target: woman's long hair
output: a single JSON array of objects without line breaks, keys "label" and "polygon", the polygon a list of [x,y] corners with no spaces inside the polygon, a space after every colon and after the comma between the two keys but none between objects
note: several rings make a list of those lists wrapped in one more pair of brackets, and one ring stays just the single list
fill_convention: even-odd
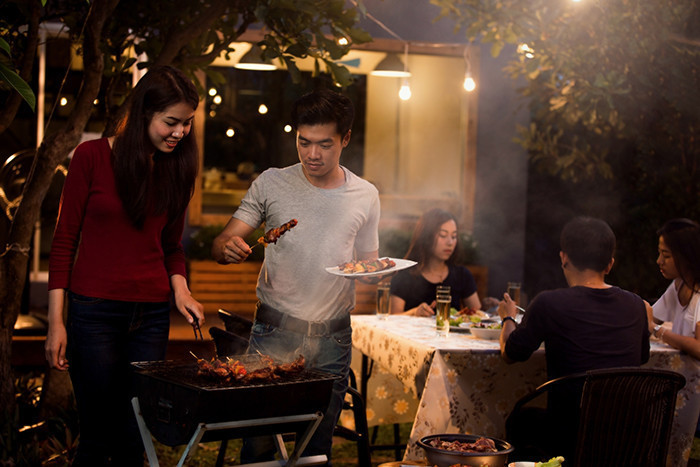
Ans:
[{"label": "woman's long hair", "polygon": [[[419,267],[412,269],[411,274],[420,274],[420,266],[424,265],[433,253],[435,242],[441,226],[446,222],[452,220],[457,224],[456,218],[450,213],[441,209],[435,208],[424,213],[419,220],[414,230],[410,245],[405,257],[418,263]],[[459,241],[458,241],[453,252],[447,261],[447,264],[453,265],[459,253]]]},{"label": "woman's long hair", "polygon": [[139,81],[129,97],[127,114],[118,127],[114,140],[112,161],[117,190],[127,214],[135,227],[141,230],[148,215],[167,214],[169,223],[182,216],[192,196],[198,169],[198,152],[194,132],[194,125],[171,153],[165,154],[157,150],[153,156],[153,168],[151,172],[151,156],[153,147],[148,134],[148,128],[155,113],[164,111],[169,106],[183,102],[196,109],[200,100],[195,85],[179,70],[169,66],[158,66],[150,69]]},{"label": "woman's long hair", "polygon": [[657,231],[657,235],[663,237],[664,242],[671,252],[677,270],[683,283],[693,291],[697,292],[700,288],[700,225],[696,222],[692,220],[683,218],[669,220],[662,228]]}]

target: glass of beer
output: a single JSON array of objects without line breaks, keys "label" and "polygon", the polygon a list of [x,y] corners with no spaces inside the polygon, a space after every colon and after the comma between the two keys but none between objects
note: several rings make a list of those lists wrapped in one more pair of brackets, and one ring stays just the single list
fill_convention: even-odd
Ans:
[{"label": "glass of beer", "polygon": [[521,306],[520,300],[520,296],[521,284],[518,282],[508,282],[507,287],[507,292],[516,305]]},{"label": "glass of beer", "polygon": [[377,307],[376,311],[377,317],[381,320],[386,320],[390,312],[390,283],[379,283],[377,289]]},{"label": "glass of beer", "polygon": [[449,321],[451,304],[451,296],[449,295],[441,294],[436,296],[436,323],[437,335],[441,337],[447,337],[449,333],[450,325]]}]

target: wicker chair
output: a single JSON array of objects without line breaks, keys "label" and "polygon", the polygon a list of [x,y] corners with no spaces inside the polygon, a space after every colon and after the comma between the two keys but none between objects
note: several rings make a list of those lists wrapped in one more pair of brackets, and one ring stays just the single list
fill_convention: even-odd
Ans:
[{"label": "wicker chair", "polygon": [[[549,381],[518,401],[506,422],[507,439],[516,447],[516,458],[538,456],[537,460],[557,455],[569,456],[572,466],[642,466],[655,467],[665,464],[669,443],[677,393],[685,384],[685,377],[675,372],[664,370],[626,367],[590,371]],[[548,396],[548,409],[537,422],[537,409],[527,406],[544,393]],[[532,433],[539,435],[536,443],[532,441]],[[557,409],[551,410],[553,402]]]}]

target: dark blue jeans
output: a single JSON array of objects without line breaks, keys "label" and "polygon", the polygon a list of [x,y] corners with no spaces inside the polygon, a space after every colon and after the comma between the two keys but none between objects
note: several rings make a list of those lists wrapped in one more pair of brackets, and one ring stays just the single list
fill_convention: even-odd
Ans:
[{"label": "dark blue jeans", "polygon": [[[285,362],[292,361],[301,354],[305,357],[307,367],[321,370],[340,376],[333,384],[331,400],[321,422],[302,455],[307,456],[325,454],[330,462],[333,432],[341,411],[348,384],[352,344],[352,331],[351,327],[326,335],[306,335],[283,329],[256,321],[252,328],[248,352],[269,355],[276,361]],[[269,459],[273,448],[271,437],[267,443],[260,438],[245,439],[241,459],[243,463]]]},{"label": "dark blue jeans", "polygon": [[170,304],[166,302],[156,303],[142,303],[108,300],[83,296],[69,292],[67,327],[69,369],[77,403],[80,426],[80,439],[75,465],[84,466],[143,466],[143,446],[130,401],[133,394],[133,385],[130,362],[164,360],[168,340]]}]

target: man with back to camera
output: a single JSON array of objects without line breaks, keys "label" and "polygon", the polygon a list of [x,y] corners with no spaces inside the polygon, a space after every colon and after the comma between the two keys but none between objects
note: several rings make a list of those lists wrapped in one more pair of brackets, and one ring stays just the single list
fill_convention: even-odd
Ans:
[{"label": "man with back to camera", "polygon": [[[563,272],[569,288],[540,292],[528,307],[520,325],[515,320],[517,312],[515,304],[506,293],[497,310],[502,320],[500,342],[502,358],[509,363],[527,360],[544,341],[548,380],[594,369],[641,365],[649,360],[649,331],[647,323],[647,304],[637,295],[606,283],[605,278],[613,266],[616,241],[614,233],[604,221],[589,217],[576,217],[565,225],[560,236],[560,257]],[[566,455],[572,456],[575,436],[558,426],[552,436],[552,444],[561,450],[551,455],[561,455],[565,450],[560,448],[566,444]],[[548,399],[548,410],[555,412],[570,411],[569,396],[555,396]],[[574,431],[578,420],[574,414],[570,429]],[[523,429],[533,433],[533,423]]]},{"label": "man with back to camera", "polygon": [[[212,253],[214,259],[223,264],[243,262],[252,251],[244,239],[263,223],[267,229],[278,227],[294,218],[299,223],[267,248],[257,287],[258,304],[250,338],[249,353],[262,353],[280,361],[291,361],[300,354],[305,357],[307,366],[327,371],[340,376],[334,384],[331,402],[304,455],[326,454],[330,460],[333,429],[338,419],[347,387],[351,354],[350,312],[355,306],[354,281],[328,273],[325,269],[353,259],[375,259],[378,254],[378,227],[380,207],[377,189],[339,164],[342,151],[349,143],[354,115],[353,105],[347,97],[331,90],[320,90],[305,95],[294,103],[291,113],[292,126],[295,130],[299,163],[282,169],[272,168],[265,171],[254,181],[234,215],[214,242]],[[246,443],[246,456],[261,460],[259,443]]]}]

